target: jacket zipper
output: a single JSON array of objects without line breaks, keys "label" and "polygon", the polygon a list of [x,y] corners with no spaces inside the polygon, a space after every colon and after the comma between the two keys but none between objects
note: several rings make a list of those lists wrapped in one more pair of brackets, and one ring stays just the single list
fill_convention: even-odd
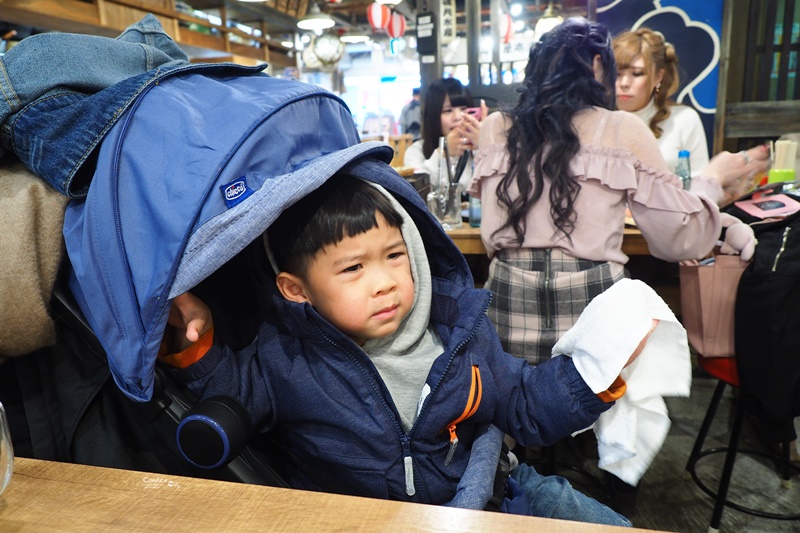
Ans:
[{"label": "jacket zipper", "polygon": [[[434,387],[432,387],[429,397],[432,397],[438,390],[456,354],[471,340],[479,320],[483,319],[486,320],[486,316],[485,316],[492,298],[490,297],[484,302],[480,314],[477,316],[482,317],[475,321],[475,324],[467,337],[455,347],[450,354],[449,359],[444,372]],[[422,409],[418,415],[417,420],[422,419],[427,412],[429,408],[430,403],[426,401],[424,404]]]},{"label": "jacket zipper", "polygon": [[552,329],[552,323],[553,323],[551,310],[550,293],[551,262],[551,249],[547,248],[545,251],[545,262],[545,289],[544,293],[545,297],[545,329]]},{"label": "jacket zipper", "polygon": [[784,230],[781,245],[779,250],[774,259],[772,268],[772,272],[776,272],[778,262],[781,256],[785,249],[791,227],[787,226]]},{"label": "jacket zipper", "polygon": [[[315,327],[322,337],[338,349],[349,356],[354,362],[357,368],[367,375],[368,381],[375,391],[377,396],[381,399],[381,403],[390,416],[386,416],[391,420],[396,433],[399,437],[403,456],[404,473],[405,481],[405,491],[408,496],[414,496],[416,491],[414,480],[413,457],[411,451],[410,438],[401,427],[397,416],[392,412],[391,407],[385,399],[384,395],[379,390],[375,390],[375,380],[370,376],[366,367],[360,362],[358,357],[349,350],[340,345],[330,337],[316,324]],[[429,498],[423,496],[423,499],[426,504]]]},{"label": "jacket zipper", "polygon": [[475,414],[480,404],[482,396],[482,384],[478,365],[472,365],[472,374],[471,385],[467,403],[464,410],[460,416],[447,425],[446,429],[449,431],[450,447],[444,463],[445,467],[449,466],[451,462],[458,445],[458,439],[456,431],[457,425]]},{"label": "jacket zipper", "polygon": [[416,492],[414,481],[413,458],[411,454],[410,439],[406,434],[401,441],[403,452],[403,457],[405,481],[405,491],[408,496],[414,496]]},{"label": "jacket zipper", "polygon": [[[411,438],[400,426],[397,416],[392,413],[390,418],[399,438],[403,452],[403,459],[406,491],[407,495],[412,496],[416,494],[416,488],[414,482],[413,457],[411,449]],[[487,298],[469,335],[452,350],[444,373],[430,393],[429,398],[437,391],[455,356],[471,339],[478,324],[481,319],[487,319],[485,315],[490,303],[491,299]],[[374,388],[375,384],[366,368],[353,353],[336,342],[322,330],[316,323],[315,327],[320,335],[335,347],[350,356],[361,371],[367,374],[370,383]],[[375,391],[380,398],[385,409],[391,413],[391,408],[379,391]],[[425,402],[422,409],[416,419],[421,419],[428,409],[430,402]],[[429,497],[425,494],[421,494],[423,503],[428,503]],[[478,371],[476,380],[480,381],[480,376]],[[476,364],[473,368],[474,373],[477,369]],[[423,493],[426,492],[423,484]],[[476,379],[475,373],[472,380]],[[455,427],[452,433],[455,434]],[[474,409],[477,410],[477,404]]]}]

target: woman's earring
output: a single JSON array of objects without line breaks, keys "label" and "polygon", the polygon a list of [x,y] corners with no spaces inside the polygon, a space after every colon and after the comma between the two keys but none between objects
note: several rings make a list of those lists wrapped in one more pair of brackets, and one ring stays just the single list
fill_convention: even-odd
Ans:
[{"label": "woman's earring", "polygon": [[655,93],[658,94],[660,91],[661,86],[661,82],[660,82],[656,85],[655,89]]}]

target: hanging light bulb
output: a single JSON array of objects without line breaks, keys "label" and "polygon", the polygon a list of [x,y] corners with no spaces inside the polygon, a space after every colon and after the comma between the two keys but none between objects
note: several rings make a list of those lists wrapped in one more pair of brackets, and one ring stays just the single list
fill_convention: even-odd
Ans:
[{"label": "hanging light bulb", "polygon": [[370,36],[363,32],[359,31],[350,31],[344,34],[339,38],[342,42],[350,44],[359,43],[364,43],[370,41]]},{"label": "hanging light bulb", "polygon": [[298,28],[305,30],[316,31],[320,31],[334,26],[335,22],[332,17],[325,13],[322,13],[318,5],[314,2],[305,17],[298,21],[297,24]]},{"label": "hanging light bulb", "polygon": [[541,18],[537,21],[534,32],[534,41],[537,42],[540,40],[541,36],[558,26],[563,22],[563,17],[561,17],[551,1],[545,11]]}]

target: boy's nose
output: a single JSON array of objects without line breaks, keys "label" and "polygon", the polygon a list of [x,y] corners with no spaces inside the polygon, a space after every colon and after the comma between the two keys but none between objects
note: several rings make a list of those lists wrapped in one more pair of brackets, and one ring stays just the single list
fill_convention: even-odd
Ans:
[{"label": "boy's nose", "polygon": [[382,271],[375,272],[374,286],[373,284],[375,294],[382,294],[392,291],[396,286],[396,282],[393,276],[389,272],[381,270]]}]

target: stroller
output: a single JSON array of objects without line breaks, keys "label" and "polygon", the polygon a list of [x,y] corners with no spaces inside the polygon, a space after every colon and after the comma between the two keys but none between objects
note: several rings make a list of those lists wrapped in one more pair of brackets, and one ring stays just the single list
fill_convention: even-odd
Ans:
[{"label": "stroller", "polygon": [[[466,261],[430,214],[416,190],[388,165],[394,153],[385,143],[361,143],[349,110],[339,98],[318,87],[252,72],[242,73],[213,69],[180,69],[142,90],[104,136],[95,153],[87,197],[74,199],[67,205],[63,232],[68,258],[54,294],[53,310],[63,326],[61,347],[72,346],[88,361],[74,372],[72,390],[82,391],[71,418],[74,429],[81,425],[89,403],[113,395],[114,412],[105,409],[106,418],[93,426],[127,432],[130,424],[149,434],[158,426],[158,444],[144,443],[153,456],[172,455],[157,462],[120,461],[107,450],[103,465],[277,485],[285,485],[264,435],[250,436],[243,408],[220,398],[203,399],[210,412],[192,410],[195,399],[158,369],[157,358],[173,297],[191,289],[210,305],[220,339],[236,349],[252,342],[265,309],[262,287],[270,281],[261,235],[284,209],[340,171],[370,178],[398,198],[417,224],[435,228],[426,247],[443,259],[436,272],[468,287],[474,286]],[[72,450],[82,461],[98,464],[96,443],[88,451]],[[234,427],[220,429],[219,416],[231,417]],[[119,390],[109,390],[108,373]],[[121,403],[119,392],[133,402]]]}]

